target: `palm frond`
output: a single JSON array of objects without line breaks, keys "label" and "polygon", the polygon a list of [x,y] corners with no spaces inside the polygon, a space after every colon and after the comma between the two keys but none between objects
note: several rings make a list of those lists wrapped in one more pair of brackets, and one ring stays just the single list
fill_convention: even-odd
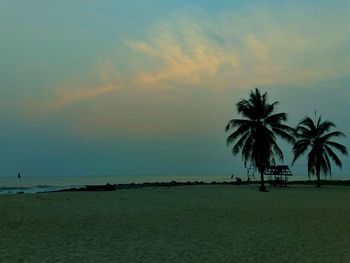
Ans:
[{"label": "palm frond", "polygon": [[324,155],[324,159],[326,164],[327,170],[329,172],[330,176],[332,175],[331,164],[327,153],[325,151]]},{"label": "palm frond", "polygon": [[303,126],[308,130],[309,130],[311,134],[315,134],[316,132],[316,127],[312,119],[308,117],[305,117],[298,125],[298,127],[302,127]]},{"label": "palm frond", "polygon": [[312,131],[306,127],[299,125],[295,128],[294,133],[295,137],[300,138],[312,138],[313,136]]},{"label": "palm frond", "polygon": [[317,128],[319,135],[321,135],[326,132],[330,130],[333,127],[335,127],[335,124],[329,121],[325,121],[321,123],[320,124],[321,118],[322,117],[320,117],[317,124]]},{"label": "palm frond", "polygon": [[283,161],[284,160],[284,156],[282,151],[277,144],[278,143],[273,143],[272,146],[275,153],[275,154],[279,160]]},{"label": "palm frond", "polygon": [[286,121],[287,119],[287,114],[285,113],[276,113],[278,114],[274,114],[267,117],[264,121],[267,125],[274,125],[278,124],[283,121]]},{"label": "palm frond", "polygon": [[279,123],[278,124],[274,124],[273,127],[277,128],[291,134],[291,135],[294,134],[295,130],[295,129],[287,125],[286,125]]},{"label": "palm frond", "polygon": [[233,128],[242,126],[247,125],[248,125],[252,122],[250,120],[242,119],[233,119],[229,121],[225,128],[225,132],[226,132]]},{"label": "palm frond", "polygon": [[253,136],[251,136],[247,138],[245,142],[241,152],[242,154],[242,160],[243,160],[246,167],[247,162],[250,161],[254,166],[255,168],[255,161],[252,157],[252,148],[254,141],[254,140]]},{"label": "palm frond", "polygon": [[315,159],[316,160],[314,152],[311,150],[308,155],[307,157],[308,161],[307,162],[308,169],[308,173],[309,177],[311,175],[315,175],[316,171],[316,163]]},{"label": "palm frond", "polygon": [[278,103],[280,102],[276,101],[266,107],[265,115],[268,116],[272,115],[270,114],[274,112],[276,105],[280,104]]},{"label": "palm frond", "polygon": [[334,137],[346,137],[345,134],[339,131],[334,131],[322,136],[320,136],[320,140],[323,142],[327,142],[330,139]]},{"label": "palm frond", "polygon": [[342,168],[342,163],[338,157],[329,146],[326,145],[325,148],[327,152],[336,165],[340,168]]},{"label": "palm frond", "polygon": [[326,145],[329,145],[333,147],[339,151],[343,154],[347,156],[348,156],[348,152],[346,147],[343,145],[332,141],[328,141],[327,140]]},{"label": "palm frond", "polygon": [[274,126],[272,129],[274,133],[281,137],[283,139],[290,143],[294,143],[295,141],[294,137],[290,134],[286,132],[285,131],[278,128],[274,128]]},{"label": "palm frond", "polygon": [[294,164],[297,159],[306,152],[308,148],[310,145],[310,141],[306,139],[296,141],[293,147],[294,158],[293,159],[292,164]]},{"label": "palm frond", "polygon": [[240,151],[249,135],[250,135],[250,134],[249,130],[247,133],[246,131],[234,146],[232,150],[233,155],[237,155],[239,151]]},{"label": "palm frond", "polygon": [[237,138],[245,133],[250,130],[249,127],[249,125],[243,125],[238,128],[232,133],[228,136],[226,141],[227,145],[228,145],[234,142]]}]

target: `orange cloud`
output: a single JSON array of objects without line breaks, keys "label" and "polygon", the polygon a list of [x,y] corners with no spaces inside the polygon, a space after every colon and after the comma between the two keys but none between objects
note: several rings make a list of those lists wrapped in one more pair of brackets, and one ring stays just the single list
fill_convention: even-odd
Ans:
[{"label": "orange cloud", "polygon": [[103,86],[85,89],[81,88],[77,89],[72,88],[70,92],[64,92],[60,97],[59,95],[57,105],[59,106],[63,106],[67,104],[82,100],[84,100],[101,95],[107,93],[113,92],[120,89],[121,88],[116,85],[111,84]]},{"label": "orange cloud", "polygon": [[[168,23],[164,22],[160,25],[156,25],[150,34],[149,39],[143,40],[128,40],[127,44],[134,56],[139,56],[139,62],[146,66],[142,71],[135,74],[140,86],[154,87],[173,85],[187,85],[194,86],[201,85],[211,79],[215,79],[223,66],[228,66],[234,69],[239,67],[239,62],[236,54],[231,50],[224,49],[209,38],[204,28],[199,24],[186,18],[177,20],[173,23]],[[153,67],[148,66],[147,60],[155,62]]]}]

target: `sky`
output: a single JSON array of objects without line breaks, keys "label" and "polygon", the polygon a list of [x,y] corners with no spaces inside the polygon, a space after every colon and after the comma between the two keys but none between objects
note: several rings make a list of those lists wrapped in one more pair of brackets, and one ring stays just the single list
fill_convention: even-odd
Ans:
[{"label": "sky", "polygon": [[[338,129],[350,136],[350,124],[348,115],[350,110],[350,4],[349,0],[329,1],[272,1],[146,0],[102,0],[98,1],[86,0],[53,1],[41,0],[0,0],[0,176],[5,177],[21,173],[30,176],[119,175],[218,175],[246,173],[240,156],[233,157],[227,144],[224,128],[228,120],[239,117],[235,105],[240,100],[249,96],[249,91],[256,87],[267,93],[271,102],[279,100],[278,111],[288,113],[288,124],[294,126],[306,115],[313,117],[314,112],[335,123]],[[344,167],[342,171],[335,169],[334,174],[350,174],[350,158],[342,157]],[[290,165],[292,160],[291,147],[282,143],[285,156],[284,163]],[[293,168],[295,172],[306,174],[305,161],[302,157]],[[350,149],[349,138],[339,140]]]}]

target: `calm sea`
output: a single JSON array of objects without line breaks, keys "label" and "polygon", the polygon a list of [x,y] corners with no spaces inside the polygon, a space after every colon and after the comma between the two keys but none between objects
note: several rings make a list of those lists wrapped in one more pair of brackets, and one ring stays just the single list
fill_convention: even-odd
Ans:
[{"label": "calm sea", "polygon": [[[16,176],[12,177],[0,177],[0,194],[14,194],[20,191],[27,193],[33,193],[60,190],[75,187],[82,187],[88,185],[119,184],[153,182],[165,182],[176,181],[180,182],[195,181],[203,181],[209,183],[213,181],[220,182],[232,182],[231,175],[221,175],[216,176],[212,175],[186,176],[154,176],[148,175],[146,176],[55,176],[57,177],[49,176],[45,177],[43,176],[31,177],[22,176],[21,181]],[[334,175],[327,179],[337,180],[350,180],[350,175],[344,175],[340,176]],[[307,176],[301,176],[295,175],[288,180],[308,180]],[[246,181],[246,175],[234,175]],[[259,180],[259,176],[256,174],[252,180]]]}]

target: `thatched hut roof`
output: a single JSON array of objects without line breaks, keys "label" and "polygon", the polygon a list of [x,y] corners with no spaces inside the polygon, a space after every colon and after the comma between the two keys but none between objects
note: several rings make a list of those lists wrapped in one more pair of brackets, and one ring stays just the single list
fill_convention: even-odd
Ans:
[{"label": "thatched hut roof", "polygon": [[288,166],[286,165],[278,165],[274,166],[268,166],[265,172],[265,175],[277,175],[288,176],[292,176],[292,174]]}]

